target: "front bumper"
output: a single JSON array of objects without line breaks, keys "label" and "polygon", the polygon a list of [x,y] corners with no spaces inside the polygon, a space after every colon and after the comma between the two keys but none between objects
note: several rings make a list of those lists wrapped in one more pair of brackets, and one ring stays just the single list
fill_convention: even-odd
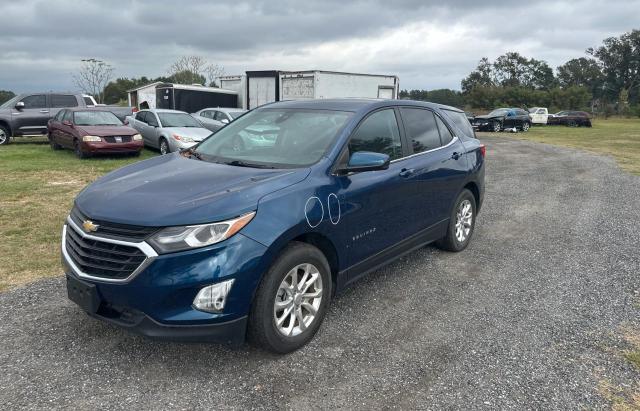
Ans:
[{"label": "front bumper", "polygon": [[82,142],[81,147],[84,152],[88,152],[93,154],[106,153],[104,154],[123,153],[132,153],[141,151],[144,145],[143,141],[133,141],[126,143],[110,143],[103,141],[99,142]]},{"label": "front bumper", "polygon": [[[255,290],[265,269],[263,256],[267,247],[239,233],[227,240],[209,247],[156,256],[137,273],[121,282],[105,281],[78,271],[63,247],[62,260],[67,276],[67,286],[70,298],[93,317],[115,324],[133,332],[155,338],[189,341],[214,341],[234,344],[244,340],[247,317]],[[227,297],[223,313],[209,313],[195,309],[192,304],[195,297],[202,287],[234,278],[234,284]],[[86,284],[95,290],[95,304],[90,308],[72,298],[69,284],[72,280]],[[64,229],[73,229],[69,225]]]}]

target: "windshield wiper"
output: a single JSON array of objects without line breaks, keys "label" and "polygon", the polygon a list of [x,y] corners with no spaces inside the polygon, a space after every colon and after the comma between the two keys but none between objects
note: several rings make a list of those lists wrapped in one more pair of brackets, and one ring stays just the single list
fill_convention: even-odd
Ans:
[{"label": "windshield wiper", "polygon": [[260,168],[270,169],[274,169],[276,167],[267,165],[251,163],[245,162],[241,160],[234,160],[227,162],[223,162],[223,165],[224,164],[241,167]]}]

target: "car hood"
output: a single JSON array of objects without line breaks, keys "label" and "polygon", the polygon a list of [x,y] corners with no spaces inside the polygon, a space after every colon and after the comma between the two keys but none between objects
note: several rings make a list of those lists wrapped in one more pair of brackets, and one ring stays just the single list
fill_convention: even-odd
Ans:
[{"label": "car hood", "polygon": [[492,119],[501,118],[504,116],[495,116],[483,115],[482,115],[475,116],[474,120],[485,120]]},{"label": "car hood", "polygon": [[135,129],[127,126],[76,126],[79,131],[83,132],[87,135],[106,136],[127,136],[134,135],[138,133]]},{"label": "car hood", "polygon": [[211,134],[211,131],[205,128],[197,127],[165,127],[161,130],[174,134],[174,133],[185,137],[190,137],[196,141],[200,141],[207,137]]},{"label": "car hood", "polygon": [[93,219],[125,224],[148,226],[167,226],[197,224],[226,220],[256,209],[259,201],[263,196],[304,180],[309,175],[310,169],[260,169],[213,163],[185,158],[177,153],[139,162],[107,174],[88,186],[77,196],[75,203],[82,212]]}]

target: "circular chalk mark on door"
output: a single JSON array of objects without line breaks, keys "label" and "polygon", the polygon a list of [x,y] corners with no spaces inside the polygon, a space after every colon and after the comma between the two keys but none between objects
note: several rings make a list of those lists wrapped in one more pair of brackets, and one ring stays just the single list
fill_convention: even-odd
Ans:
[{"label": "circular chalk mark on door", "polygon": [[[327,199],[328,211],[330,221],[333,225],[337,225],[341,218],[341,209],[339,199],[335,193],[330,193]],[[337,210],[337,219],[335,216]]]},{"label": "circular chalk mark on door", "polygon": [[305,206],[305,217],[308,224],[311,228],[317,227],[322,221],[324,217],[324,208],[322,203],[320,199],[316,196],[312,196],[306,201]]}]

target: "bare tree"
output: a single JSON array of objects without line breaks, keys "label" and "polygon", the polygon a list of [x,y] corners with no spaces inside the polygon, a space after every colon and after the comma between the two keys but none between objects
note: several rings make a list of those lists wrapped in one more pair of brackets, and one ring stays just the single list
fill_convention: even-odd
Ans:
[{"label": "bare tree", "polygon": [[204,77],[210,84],[215,84],[215,80],[224,73],[223,67],[216,64],[210,63],[204,57],[195,55],[189,56],[182,56],[171,65],[168,71],[169,76],[174,76],[179,75],[179,77],[182,81],[190,83],[200,83]]},{"label": "bare tree", "polygon": [[114,68],[109,64],[101,60],[90,58],[81,60],[82,64],[77,74],[73,74],[73,81],[82,91],[95,97],[99,103],[102,103],[104,99],[104,89],[108,83],[112,78]]}]

